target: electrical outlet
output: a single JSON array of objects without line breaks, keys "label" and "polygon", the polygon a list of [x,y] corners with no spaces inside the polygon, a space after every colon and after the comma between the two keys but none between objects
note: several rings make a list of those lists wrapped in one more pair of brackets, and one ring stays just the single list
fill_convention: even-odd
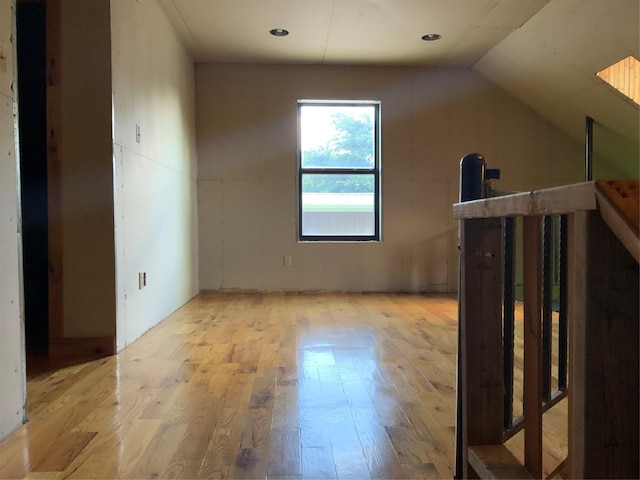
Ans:
[{"label": "electrical outlet", "polygon": [[284,255],[283,260],[283,265],[286,267],[291,267],[292,265],[292,256],[290,255]]}]

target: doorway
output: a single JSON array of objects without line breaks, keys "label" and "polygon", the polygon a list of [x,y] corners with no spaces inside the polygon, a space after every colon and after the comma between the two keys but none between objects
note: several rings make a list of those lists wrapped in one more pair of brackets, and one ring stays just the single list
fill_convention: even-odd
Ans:
[{"label": "doorway", "polygon": [[16,12],[17,42],[19,132],[22,232],[23,256],[23,282],[26,350],[28,354],[47,354],[49,340],[48,244],[47,179],[46,56],[46,11],[45,2],[41,0],[18,0]]}]

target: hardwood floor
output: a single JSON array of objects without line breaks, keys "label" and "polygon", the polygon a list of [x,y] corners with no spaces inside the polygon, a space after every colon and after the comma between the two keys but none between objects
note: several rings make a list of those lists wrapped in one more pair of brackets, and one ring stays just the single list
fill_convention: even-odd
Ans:
[{"label": "hardwood floor", "polygon": [[121,353],[112,357],[29,376],[27,397],[30,421],[0,444],[0,478],[359,478],[451,478],[453,474],[457,300],[450,296],[306,294],[201,294]]},{"label": "hardwood floor", "polygon": [[323,294],[273,294],[203,293],[114,357],[49,370],[45,364],[30,365],[27,386],[29,422],[0,443],[0,478],[56,479],[61,478],[286,478],[291,479],[452,478],[454,458],[455,384],[457,340],[457,301],[456,296]]}]

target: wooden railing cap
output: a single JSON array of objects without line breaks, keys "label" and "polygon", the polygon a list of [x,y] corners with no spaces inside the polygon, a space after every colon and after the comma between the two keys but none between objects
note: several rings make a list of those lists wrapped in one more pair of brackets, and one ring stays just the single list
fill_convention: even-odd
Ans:
[{"label": "wooden railing cap", "polygon": [[595,181],[569,185],[525,192],[499,197],[495,197],[473,201],[456,203],[453,206],[453,216],[458,219],[545,215],[570,213],[578,211],[595,210],[597,206],[595,192]]},{"label": "wooden railing cap", "polygon": [[620,241],[636,260],[640,263],[640,245],[639,234],[640,212],[639,182],[636,178],[629,180],[596,180],[596,196],[598,207],[604,220]]}]

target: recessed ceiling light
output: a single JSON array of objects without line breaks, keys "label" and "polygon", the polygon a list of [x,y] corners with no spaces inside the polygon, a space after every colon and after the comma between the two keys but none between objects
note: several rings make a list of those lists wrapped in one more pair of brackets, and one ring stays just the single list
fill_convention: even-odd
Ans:
[{"label": "recessed ceiling light", "polygon": [[281,28],[274,28],[269,31],[270,34],[277,37],[283,37],[289,35],[289,31],[285,29]]},{"label": "recessed ceiling light", "polygon": [[425,41],[433,41],[438,40],[442,37],[440,36],[442,35],[434,33],[430,33],[422,36],[421,39]]}]

